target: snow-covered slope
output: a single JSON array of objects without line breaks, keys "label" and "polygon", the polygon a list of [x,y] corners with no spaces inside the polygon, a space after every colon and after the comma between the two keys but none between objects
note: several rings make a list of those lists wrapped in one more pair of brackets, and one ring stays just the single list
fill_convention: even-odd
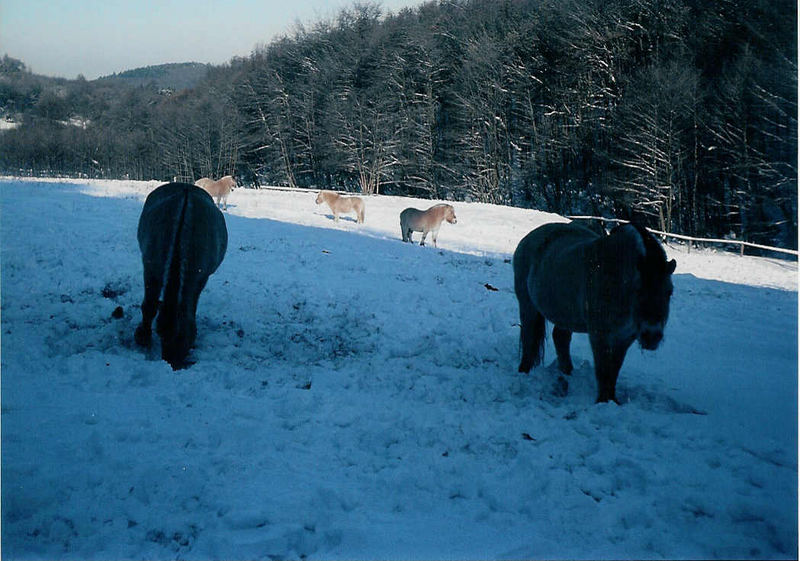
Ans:
[{"label": "snow-covered slope", "polygon": [[[391,197],[368,197],[364,226],[346,218],[334,224],[327,209],[315,206],[313,191],[237,190],[229,197],[229,253],[200,298],[195,366],[174,373],[155,349],[139,350],[131,340],[142,295],[140,258],[134,232],[144,196],[159,183],[113,182],[60,183],[0,180],[0,264],[2,271],[2,549],[8,558],[601,558],[791,558],[797,556],[797,263],[668,248],[679,263],[666,343],[654,354],[631,349],[621,372],[617,393],[624,405],[594,405],[595,385],[588,340],[576,334],[572,350],[576,368],[567,398],[553,396],[554,368],[518,375],[517,312],[508,258],[521,237],[539,224],[561,218],[541,212],[455,202],[458,224],[441,226],[438,249],[400,243],[398,214],[406,205],[424,208],[432,203]],[[117,305],[125,311],[121,320],[110,317]],[[548,340],[546,362],[556,356]]]}]

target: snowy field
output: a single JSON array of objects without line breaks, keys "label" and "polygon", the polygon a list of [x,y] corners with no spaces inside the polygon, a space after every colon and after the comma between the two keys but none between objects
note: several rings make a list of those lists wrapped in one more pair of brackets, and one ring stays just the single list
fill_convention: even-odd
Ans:
[{"label": "snowy field", "polygon": [[[6,559],[196,559],[797,558],[798,552],[797,481],[797,262],[666,248],[679,263],[665,344],[653,354],[630,348],[616,391],[622,404],[594,404],[596,387],[587,336],[575,335],[571,349],[576,367],[567,398],[553,396],[554,366],[518,375],[518,326],[510,257],[518,241],[535,226],[562,218],[542,212],[455,202],[458,224],[441,226],[438,249],[400,243],[398,213],[407,206],[426,208],[431,202],[388,197],[367,197],[364,226],[347,217],[334,224],[328,209],[314,205],[315,191],[235,190],[229,198],[227,257],[200,297],[195,365],[177,373],[161,360],[158,345],[146,352],[132,342],[142,296],[141,265],[135,231],[145,195],[160,183],[0,180],[0,263],[2,279],[2,552]],[[546,365],[556,357],[548,337]],[[111,318],[117,305],[125,312],[121,319]]]}]

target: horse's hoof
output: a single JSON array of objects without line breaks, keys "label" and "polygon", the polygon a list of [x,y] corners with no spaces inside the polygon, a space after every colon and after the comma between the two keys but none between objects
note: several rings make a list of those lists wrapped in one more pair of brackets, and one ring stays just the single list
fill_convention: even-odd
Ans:
[{"label": "horse's hoof", "polygon": [[197,361],[192,361],[185,359],[171,362],[165,358],[164,360],[169,363],[173,370],[173,371],[177,371],[187,369],[194,365]]}]

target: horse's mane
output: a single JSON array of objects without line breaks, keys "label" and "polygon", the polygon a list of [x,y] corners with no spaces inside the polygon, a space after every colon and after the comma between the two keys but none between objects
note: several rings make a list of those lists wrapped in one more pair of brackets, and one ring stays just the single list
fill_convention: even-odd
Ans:
[{"label": "horse's mane", "polygon": [[429,208],[428,210],[438,212],[442,211],[446,211],[448,207],[452,208],[452,205],[451,205],[447,203],[437,203]]}]

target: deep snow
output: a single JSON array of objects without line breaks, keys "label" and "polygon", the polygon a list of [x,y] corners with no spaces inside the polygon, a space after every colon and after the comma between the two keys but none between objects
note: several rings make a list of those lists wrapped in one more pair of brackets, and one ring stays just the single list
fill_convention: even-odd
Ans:
[{"label": "deep snow", "polygon": [[[132,340],[142,294],[141,266],[135,232],[144,197],[158,182],[53,182],[0,179],[0,263],[2,278],[2,552],[6,558],[148,559],[163,558],[797,558],[797,262],[667,248],[679,263],[666,343],[655,354],[630,349],[617,386],[622,405],[594,405],[595,385],[588,340],[576,334],[571,352],[577,367],[566,399],[553,396],[553,367],[518,375],[517,311],[509,257],[520,238],[537,225],[562,218],[540,212],[487,205],[455,203],[458,225],[443,224],[437,249],[400,243],[398,215],[405,206],[427,207],[431,202],[388,197],[368,197],[364,226],[345,217],[335,225],[327,208],[315,206],[313,191],[235,190],[228,200],[229,253],[200,298],[195,366],[177,373],[159,359],[158,346],[144,352]],[[110,317],[117,305],[125,309],[122,320]],[[548,339],[546,363],[556,357]]]}]

